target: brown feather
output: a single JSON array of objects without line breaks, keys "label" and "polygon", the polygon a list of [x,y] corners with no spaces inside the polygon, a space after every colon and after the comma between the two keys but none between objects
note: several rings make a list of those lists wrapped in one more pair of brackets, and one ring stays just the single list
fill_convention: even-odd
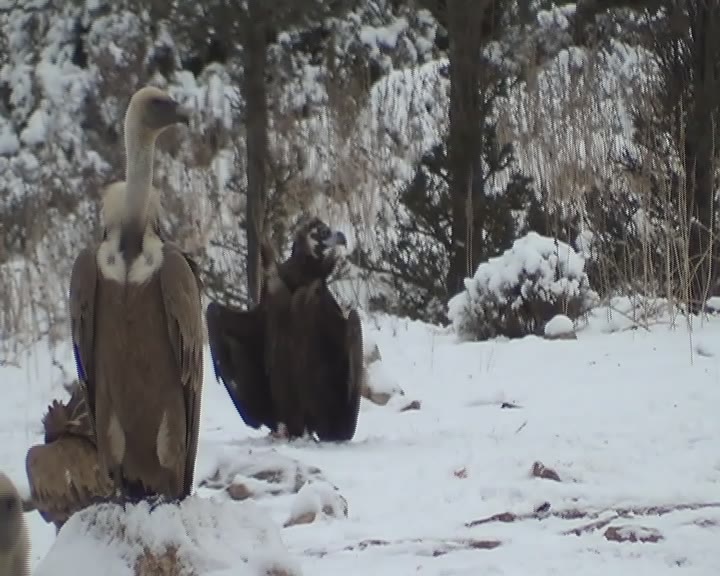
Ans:
[{"label": "brown feather", "polygon": [[33,503],[44,519],[55,524],[58,528],[74,513],[93,503],[107,499],[112,493],[112,483],[100,466],[94,444],[87,439],[72,435],[65,435],[46,445],[37,445],[30,448],[26,457],[26,469]]},{"label": "brown feather", "polygon": [[77,385],[72,388],[71,396],[66,405],[56,399],[48,406],[48,410],[42,421],[45,432],[45,442],[49,443],[64,435],[70,434],[86,438],[94,444],[94,435],[87,406],[83,389]]},{"label": "brown feather", "polygon": [[160,273],[160,278],[170,339],[180,371],[186,414],[186,453],[183,484],[183,496],[189,495],[192,489],[199,432],[203,368],[203,335],[201,303],[198,279],[187,259],[174,244],[166,243],[164,251],[165,257]]},{"label": "brown feather", "polygon": [[90,426],[94,430],[95,401],[94,350],[95,315],[96,291],[98,275],[95,250],[91,248],[85,248],[76,258],[71,274],[69,297],[69,309],[71,324],[71,336],[76,355],[76,359],[82,367],[78,369]]}]

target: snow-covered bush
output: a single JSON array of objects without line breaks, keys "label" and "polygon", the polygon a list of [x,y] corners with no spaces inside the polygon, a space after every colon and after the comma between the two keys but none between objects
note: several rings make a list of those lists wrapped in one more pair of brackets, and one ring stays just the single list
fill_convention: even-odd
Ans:
[{"label": "snow-covered bush", "polygon": [[501,335],[509,337],[521,337],[528,334],[541,334],[545,323],[557,314],[565,314],[573,319],[583,313],[593,304],[597,297],[590,287],[587,275],[584,270],[585,262],[567,243],[531,232],[514,242],[512,247],[499,256],[481,264],[472,278],[465,279],[465,291],[453,297],[448,303],[448,315],[456,332],[464,337],[482,340]]}]

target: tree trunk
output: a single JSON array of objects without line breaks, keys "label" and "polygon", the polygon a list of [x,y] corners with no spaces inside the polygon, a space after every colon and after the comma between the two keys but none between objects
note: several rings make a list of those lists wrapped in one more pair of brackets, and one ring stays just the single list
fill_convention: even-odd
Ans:
[{"label": "tree trunk", "polygon": [[246,216],[247,254],[246,268],[247,272],[248,299],[250,304],[257,304],[259,300],[262,277],[260,256],[265,212],[266,194],[266,162],[268,147],[268,116],[265,78],[267,54],[266,31],[267,21],[264,0],[248,0],[248,7],[244,53],[244,95],[246,103],[247,190]]},{"label": "tree trunk", "polygon": [[472,215],[472,189],[474,180],[481,180],[473,172],[473,166],[477,165],[481,152],[480,102],[478,89],[483,15],[490,0],[448,0],[448,30],[450,42],[449,58],[450,80],[449,145],[448,156],[452,218],[450,266],[447,281],[448,293],[453,296],[464,289],[463,279],[473,273],[471,258],[468,248],[472,245]]},{"label": "tree trunk", "polygon": [[690,269],[690,297],[693,308],[697,310],[702,307],[715,282],[716,272],[713,260],[712,246],[716,227],[714,191],[716,120],[720,102],[717,62],[720,57],[720,8],[716,1],[698,0],[690,5],[690,44],[692,75],[692,105],[688,116],[685,146],[685,167],[689,222],[688,254]]}]

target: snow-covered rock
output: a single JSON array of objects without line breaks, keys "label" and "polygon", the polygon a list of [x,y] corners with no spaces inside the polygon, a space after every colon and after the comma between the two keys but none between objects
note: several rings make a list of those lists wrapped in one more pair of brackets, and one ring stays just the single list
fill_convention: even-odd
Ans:
[{"label": "snow-covered rock", "polygon": [[337,488],[326,482],[307,482],[300,490],[296,496],[288,520],[284,523],[285,527],[301,524],[309,524],[321,518],[342,518],[348,516],[348,504],[346,500],[340,493]]},{"label": "snow-covered rock", "polygon": [[216,490],[225,490],[232,499],[237,500],[297,493],[309,479],[322,479],[321,471],[317,467],[312,467],[273,451],[255,451],[250,452],[234,452],[221,459],[210,476],[199,481],[201,487]]},{"label": "snow-covered rock", "polygon": [[219,576],[229,574],[236,576],[263,576],[274,574],[301,575],[300,567],[291,558],[280,536],[279,529],[264,511],[251,502],[231,504],[191,496],[179,505],[164,504],[153,509],[145,502],[123,508],[114,504],[95,505],[76,514],[63,526],[50,550],[35,572],[35,576],[55,576],[59,574],[72,574],[76,576],[178,576],[190,575]]},{"label": "snow-covered rock", "polygon": [[561,314],[557,314],[545,324],[544,333],[545,338],[550,340],[559,339],[576,339],[576,335],[574,329],[574,323],[567,315]]},{"label": "snow-covered rock", "polygon": [[391,398],[398,395],[404,395],[402,388],[386,369],[382,360],[377,360],[366,367],[365,381],[363,386],[362,395],[369,400],[378,405],[386,405]]}]

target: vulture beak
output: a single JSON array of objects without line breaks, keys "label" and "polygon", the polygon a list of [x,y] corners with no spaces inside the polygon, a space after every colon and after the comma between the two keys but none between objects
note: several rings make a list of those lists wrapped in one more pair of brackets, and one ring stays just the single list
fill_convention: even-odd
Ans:
[{"label": "vulture beak", "polygon": [[345,235],[340,231],[336,231],[323,241],[326,247],[333,248],[340,246],[347,247],[347,243]]},{"label": "vulture beak", "polygon": [[177,117],[177,121],[186,125],[189,126],[190,122],[191,113],[190,109],[184,106],[178,104],[175,111]]}]

